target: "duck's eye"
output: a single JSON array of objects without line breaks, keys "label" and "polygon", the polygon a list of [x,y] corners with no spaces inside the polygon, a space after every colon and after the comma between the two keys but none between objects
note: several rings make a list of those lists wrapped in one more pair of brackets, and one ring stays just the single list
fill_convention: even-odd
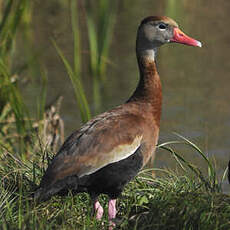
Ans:
[{"label": "duck's eye", "polygon": [[166,28],[166,24],[162,23],[161,22],[158,26],[159,29],[161,30],[165,30]]}]

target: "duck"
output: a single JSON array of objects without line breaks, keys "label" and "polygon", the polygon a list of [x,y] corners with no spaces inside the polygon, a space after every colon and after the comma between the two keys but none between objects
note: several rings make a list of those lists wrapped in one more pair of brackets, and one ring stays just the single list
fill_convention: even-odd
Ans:
[{"label": "duck", "polygon": [[171,18],[164,16],[148,16],[142,20],[138,28],[136,42],[136,53],[139,70],[139,83],[131,96],[125,103],[99,115],[86,123],[78,130],[74,132],[68,137],[47,168],[35,193],[35,199],[40,202],[48,200],[55,195],[67,195],[69,190],[74,194],[85,192],[89,193],[92,200],[96,219],[101,220],[104,212],[98,198],[100,194],[105,194],[109,196],[108,207],[108,217],[112,227],[115,226],[114,220],[117,214],[116,203],[117,198],[121,195],[125,185],[130,182],[155,154],[156,147],[158,142],[162,105],[162,87],[156,64],[156,59],[157,51],[162,44],[177,43],[197,47],[202,47],[200,42],[188,36],[180,30],[177,23]]}]

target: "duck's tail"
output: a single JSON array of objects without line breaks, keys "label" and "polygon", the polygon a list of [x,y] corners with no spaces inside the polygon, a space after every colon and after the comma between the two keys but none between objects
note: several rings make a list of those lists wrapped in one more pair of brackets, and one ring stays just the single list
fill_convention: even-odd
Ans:
[{"label": "duck's tail", "polygon": [[70,176],[51,185],[42,186],[42,185],[35,191],[34,196],[35,201],[39,203],[42,202],[49,200],[52,196],[60,193],[61,195],[69,191],[67,190],[72,190],[76,191],[78,187],[78,181],[79,181],[77,176]]}]

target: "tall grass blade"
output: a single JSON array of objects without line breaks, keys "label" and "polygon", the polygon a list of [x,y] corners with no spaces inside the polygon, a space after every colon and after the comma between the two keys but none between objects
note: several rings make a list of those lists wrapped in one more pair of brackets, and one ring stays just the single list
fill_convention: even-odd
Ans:
[{"label": "tall grass blade", "polygon": [[98,42],[97,44],[98,39],[95,26],[95,23],[92,17],[92,15],[88,15],[87,18],[88,34],[89,38],[90,56],[90,65],[93,76],[97,78],[98,76]]},{"label": "tall grass blade", "polygon": [[93,79],[93,89],[94,107],[97,113],[101,106],[101,96],[100,89],[99,84],[100,86],[99,75],[99,65],[98,46],[98,38],[95,26],[95,23],[91,15],[88,15],[87,17],[88,35],[89,39],[90,55],[90,66],[91,72]]},{"label": "tall grass blade", "polygon": [[13,0],[9,0],[6,6],[5,7],[4,14],[3,12],[3,17],[0,24],[0,33],[2,36],[3,32],[3,29],[5,26],[9,17],[13,4]]},{"label": "tall grass blade", "polygon": [[5,9],[5,10],[2,22],[0,26],[0,38],[1,42],[0,51],[0,56],[5,58],[10,51],[12,47],[16,33],[17,29],[21,22],[21,20],[24,14],[26,9],[26,5],[28,4],[27,0],[23,0],[19,1],[9,1]]},{"label": "tall grass blade", "polygon": [[32,125],[29,118],[29,114],[27,109],[23,101],[21,94],[18,89],[11,80],[10,76],[7,69],[2,60],[0,60],[0,73],[3,77],[3,79],[1,82],[4,89],[4,94],[7,95],[10,104],[15,116],[15,121],[17,129],[18,135],[19,133],[20,147],[21,151],[26,150],[24,149],[25,145],[24,138],[27,134],[28,129],[27,128],[27,127],[31,129]]},{"label": "tall grass blade", "polygon": [[228,169],[228,165],[224,171],[223,175],[221,179],[221,183],[223,183],[223,182],[227,176],[229,168]]},{"label": "tall grass blade", "polygon": [[106,65],[108,62],[108,57],[110,44],[112,39],[115,22],[116,17],[116,13],[117,3],[115,2],[110,2],[106,0],[100,0],[99,5],[100,5],[99,10],[99,27],[98,40],[99,44],[98,46],[99,66],[99,71],[101,79],[104,81],[106,76]]},{"label": "tall grass blade", "polygon": [[[201,150],[193,143],[186,138],[180,135],[180,134],[174,133],[184,141],[172,141],[168,142],[158,145],[158,147],[166,150],[170,152],[179,164],[179,165],[183,167],[180,168],[184,169],[184,168],[182,164],[178,162],[182,162],[184,164],[191,170],[200,178],[203,183],[205,183],[206,187],[213,191],[214,190],[220,191],[218,190],[220,190],[220,186],[219,186],[216,174],[216,172],[211,162]],[[207,164],[208,168],[208,181],[207,181],[199,168],[193,165],[189,162],[185,160],[182,156],[175,152],[172,148],[171,148],[167,146],[172,144],[183,144],[187,145],[196,150],[200,156],[204,159]]]},{"label": "tall grass blade", "polygon": [[183,170],[186,171],[186,170],[183,165],[182,163],[181,165],[181,162],[178,158],[176,153],[173,149],[168,147],[167,148],[164,146],[174,143],[174,144],[179,142],[175,142],[171,141],[172,142],[167,142],[157,146],[159,148],[165,149],[171,152],[174,158]]},{"label": "tall grass blade", "polygon": [[79,79],[81,75],[81,46],[80,42],[81,42],[79,30],[79,25],[78,27],[79,21],[78,23],[77,6],[77,1],[71,1],[71,22],[73,35],[74,41],[74,71],[76,75],[77,75]]},{"label": "tall grass blade", "polygon": [[93,93],[95,105],[95,111],[98,112],[101,106],[102,100],[101,90],[103,85],[106,78],[106,69],[108,61],[108,57],[109,49],[112,38],[113,31],[115,19],[115,14],[117,3],[105,0],[100,0],[97,2],[98,8],[98,14],[95,14],[93,10],[89,7],[87,11],[87,23],[88,33],[90,52],[90,66],[91,72],[93,79]]},{"label": "tall grass blade", "polygon": [[91,116],[90,111],[86,97],[84,91],[83,86],[79,78],[79,76],[74,73],[68,61],[64,56],[62,52],[53,39],[52,41],[54,46],[56,50],[64,65],[73,85],[76,98],[80,111],[82,121],[85,122],[87,122],[90,118]]},{"label": "tall grass blade", "polygon": [[[199,168],[193,165],[178,154],[170,148],[165,146],[162,146],[161,148],[166,150],[173,154],[175,159],[177,158],[177,162],[181,162],[180,161],[184,163],[198,178],[203,182],[208,189],[212,189],[212,188],[206,180],[202,173],[199,169]],[[184,167],[181,168],[185,171],[186,171]],[[181,163],[180,164],[181,166]]]},{"label": "tall grass blade", "polygon": [[38,115],[37,114],[38,120],[43,120],[44,118],[46,102],[47,90],[47,74],[45,70],[46,69],[41,69],[40,74],[41,72],[41,86],[40,95],[41,95],[37,101],[38,107],[37,105],[37,109]]},{"label": "tall grass blade", "polygon": [[216,177],[216,172],[212,164],[206,155],[200,150],[198,146],[197,146],[186,138],[177,133],[175,133],[177,136],[184,140],[186,144],[190,146],[198,152],[206,162],[208,166],[208,172],[209,178],[210,178],[212,182],[214,187],[218,184]]}]

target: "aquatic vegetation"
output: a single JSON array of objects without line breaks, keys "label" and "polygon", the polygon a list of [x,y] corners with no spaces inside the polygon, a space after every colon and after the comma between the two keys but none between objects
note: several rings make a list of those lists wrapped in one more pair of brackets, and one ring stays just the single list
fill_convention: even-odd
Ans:
[{"label": "aquatic vegetation", "polygon": [[[159,148],[169,149],[165,154],[172,154],[178,163],[178,169],[173,171],[172,170],[155,168],[151,169],[144,169],[136,178],[136,179],[127,185],[125,190],[122,194],[122,199],[118,200],[119,210],[117,222],[119,229],[159,229],[229,229],[230,225],[229,221],[230,213],[230,196],[221,192],[221,182],[214,176],[216,173],[212,162],[207,157],[206,166],[207,170],[213,168],[214,174],[205,175],[191,162],[186,161],[183,156],[176,153],[176,148],[171,146],[175,144],[186,144],[191,150],[198,149],[197,145],[182,137],[182,140],[161,144]],[[0,175],[1,179],[0,188],[0,206],[1,214],[0,223],[3,229],[16,228],[22,229],[29,225],[31,229],[101,229],[102,221],[105,226],[108,224],[106,214],[101,221],[96,221],[96,217],[92,222],[92,205],[87,194],[82,194],[75,196],[70,193],[68,197],[61,197],[55,196],[50,200],[39,205],[35,204],[32,197],[32,193],[35,189],[52,155],[46,148],[37,149],[30,160],[19,157],[15,157],[14,154],[1,147],[0,150]],[[107,196],[100,196],[100,202],[105,206],[107,202]],[[152,176],[152,170],[161,175],[154,178]],[[177,173],[180,168],[185,173]],[[198,153],[201,158],[204,153]]]}]

